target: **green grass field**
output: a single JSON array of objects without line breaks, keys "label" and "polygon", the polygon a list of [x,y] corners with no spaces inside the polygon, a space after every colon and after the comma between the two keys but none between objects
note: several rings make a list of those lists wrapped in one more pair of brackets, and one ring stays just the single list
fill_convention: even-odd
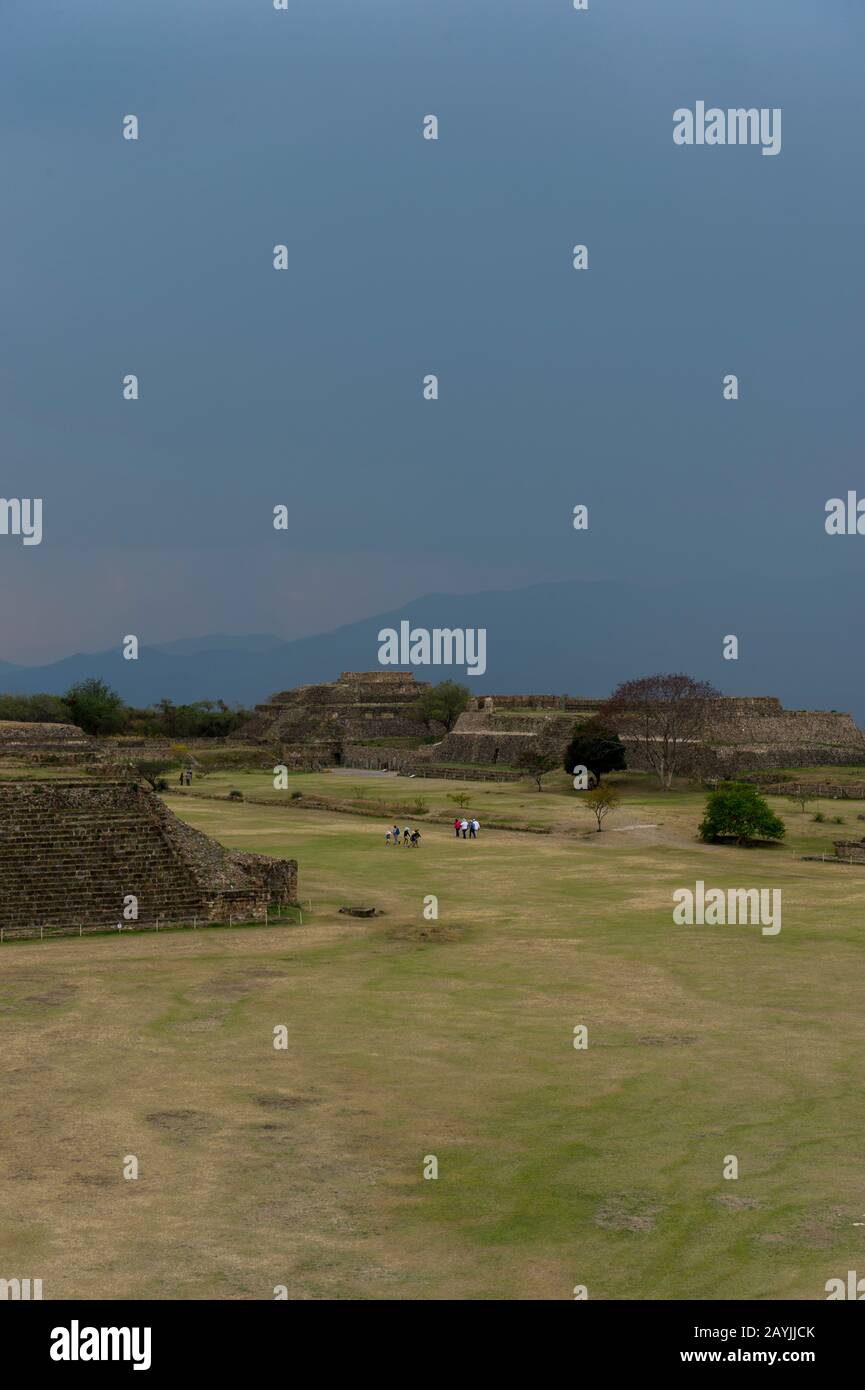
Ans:
[{"label": "green grass field", "polygon": [[[656,792],[647,778],[621,777],[622,807],[598,835],[563,773],[540,795],[531,785],[466,784],[477,819],[548,826],[549,835],[483,829],[478,843],[460,841],[429,817],[453,811],[454,782],[366,778],[363,804],[427,799],[423,839],[420,850],[385,848],[383,818],[289,807],[290,791],[348,799],[360,776],[299,774],[278,794],[266,773],[211,775],[192,791],[270,795],[273,806],[168,794],[174,812],[231,847],[299,858],[303,926],[8,944],[0,950],[0,1002],[7,1123],[1,1161],[4,1264],[45,1281],[45,1298],[270,1298],[279,1284],[295,1299],[570,1299],[578,1283],[595,1299],[823,1299],[825,1281],[865,1265],[865,1213],[861,1158],[865,870],[798,860],[865,832],[857,802],[818,802],[804,814],[785,798],[770,801],[790,827],[782,847],[751,849],[703,846],[694,838],[704,794]],[[716,887],[780,887],[784,928],[773,938],[753,926],[673,926],[672,891],[701,879]],[[344,904],[375,904],[384,915],[369,921],[339,915]],[[812,822],[816,810],[844,816],[844,827]],[[140,1178],[123,1180],[125,1156],[138,1157]],[[738,1157],[739,1179],[723,1179],[726,1156]],[[588,1027],[588,1048],[574,1050],[575,1026]],[[423,1179],[426,1156],[438,1158],[438,1179]],[[423,917],[428,895],[438,897],[438,920]],[[287,1028],[287,1050],[272,1046],[277,1026]]]}]

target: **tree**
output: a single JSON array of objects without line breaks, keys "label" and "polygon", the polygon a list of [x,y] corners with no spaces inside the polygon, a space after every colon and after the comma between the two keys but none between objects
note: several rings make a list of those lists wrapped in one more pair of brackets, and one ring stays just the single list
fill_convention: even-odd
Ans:
[{"label": "tree", "polygon": [[585,767],[599,784],[604,773],[626,769],[625,751],[617,733],[595,719],[575,724],[570,742],[564,755],[564,769],[571,774],[577,766]]},{"label": "tree", "polygon": [[422,721],[429,730],[434,724],[443,725],[446,732],[451,732],[460,714],[466,709],[470,696],[468,688],[448,679],[440,683],[423,693],[411,708],[416,717]]},{"label": "tree", "polygon": [[152,760],[135,760],[130,765],[131,770],[138,779],[143,781],[155,791],[162,791],[167,789],[168,785],[167,780],[164,775],[171,765],[170,760],[160,759]]},{"label": "tree", "polygon": [[461,809],[465,809],[470,803],[470,798],[468,794],[463,792],[448,795],[447,799],[453,802]]},{"label": "tree", "polygon": [[706,726],[715,701],[721,698],[719,691],[708,682],[695,680],[684,673],[655,675],[621,683],[603,707],[600,716],[603,723],[636,739],[650,769],[656,773],[663,789],[670,790],[675,773],[686,759],[687,753],[696,751],[693,746],[702,744]]},{"label": "tree", "polygon": [[734,837],[741,846],[755,840],[780,840],[787,833],[784,823],[773,811],[754,785],[746,783],[725,782],[708,795],[704,816],[698,830],[701,840],[714,843],[723,838]]},{"label": "tree", "polygon": [[529,748],[518,755],[517,766],[526,770],[535,779],[539,793],[543,789],[541,781],[542,777],[559,767],[559,758],[553,754],[542,750]]},{"label": "tree", "polygon": [[619,808],[621,801],[619,794],[611,786],[599,786],[585,793],[581,800],[581,805],[594,814],[597,822],[597,832],[601,831],[603,821],[609,813]]},{"label": "tree", "polygon": [[792,799],[799,804],[801,812],[804,814],[808,805],[813,803],[817,799],[814,794],[808,787],[799,785],[794,793],[792,793]]},{"label": "tree", "polygon": [[128,712],[120,696],[103,681],[96,678],[89,678],[70,687],[65,694],[64,701],[70,710],[74,723],[90,734],[112,734],[124,729]]},{"label": "tree", "polygon": [[19,722],[72,723],[72,716],[69,707],[61,697],[46,693],[37,693],[32,695],[0,694],[0,720],[10,720]]}]

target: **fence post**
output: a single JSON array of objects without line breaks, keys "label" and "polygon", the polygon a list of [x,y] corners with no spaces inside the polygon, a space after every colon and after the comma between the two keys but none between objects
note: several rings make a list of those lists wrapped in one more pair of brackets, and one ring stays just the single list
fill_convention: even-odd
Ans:
[{"label": "fence post", "polygon": [[44,939],[43,938],[43,935],[44,929],[43,925],[40,925],[40,940]]},{"label": "fence post", "polygon": [[193,929],[195,930],[197,926],[197,915],[193,917]]}]

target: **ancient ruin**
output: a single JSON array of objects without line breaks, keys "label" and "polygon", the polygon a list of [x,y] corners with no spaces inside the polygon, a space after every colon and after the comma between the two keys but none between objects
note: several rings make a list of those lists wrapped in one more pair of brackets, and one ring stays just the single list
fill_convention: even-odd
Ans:
[{"label": "ancient ruin", "polygon": [[70,724],[0,721],[0,760],[18,762],[34,765],[60,764],[67,766],[99,762],[102,753],[98,740],[87,735],[77,726]]},{"label": "ancient ruin", "polygon": [[423,730],[409,710],[423,692],[429,688],[428,684],[415,681],[412,673],[383,671],[368,672],[344,672],[334,683],[303,686],[274,695],[266,704],[256,706],[253,718],[242,728],[230,736],[227,742],[278,745],[282,761],[291,766],[316,764],[326,766],[342,763],[347,743],[417,737]]},{"label": "ancient ruin", "polygon": [[137,900],[138,924],[196,919],[200,922],[264,921],[269,907],[297,899],[297,861],[231,851],[176,818],[157,795],[130,782],[21,781],[0,782],[0,925],[6,935],[34,927],[79,927],[85,932],[137,924],[123,915],[130,894]]},{"label": "ancient ruin", "polygon": [[[447,775],[449,768],[470,767],[490,773],[515,768],[522,754],[536,747],[556,756],[563,755],[575,723],[596,716],[604,701],[563,695],[498,695],[473,697],[452,730],[431,745],[409,708],[429,686],[415,681],[411,672],[344,672],[337,682],[282,692],[256,709],[254,717],[228,742],[272,745],[289,766],[348,766],[394,770],[416,775]],[[723,697],[711,705],[702,739],[693,744],[682,761],[682,770],[715,777],[768,768],[865,762],[865,737],[847,713],[786,710],[775,697]],[[640,770],[646,764],[639,738],[624,726],[620,731],[629,766]]]},{"label": "ancient ruin", "polygon": [[[772,768],[865,763],[865,737],[847,713],[784,709],[775,697],[722,697],[709,707],[703,738],[682,752],[681,771],[708,776],[727,776],[746,771]],[[478,697],[459,718],[453,730],[430,749],[417,750],[415,772],[458,765],[489,769],[515,767],[522,754],[535,748],[559,757],[564,754],[575,723],[597,716],[604,701],[557,696],[507,696]],[[629,731],[626,721],[619,731],[629,767],[644,771],[648,767],[639,736]],[[402,756],[402,770],[407,770],[408,757]]]},{"label": "ancient ruin", "polygon": [[[598,715],[604,701],[563,695],[497,695],[472,698],[451,732],[431,744],[409,708],[427,686],[415,682],[410,672],[344,673],[336,683],[284,692],[256,710],[255,718],[231,740],[279,743],[283,760],[294,766],[340,764],[362,768],[388,769],[414,775],[437,776],[470,767],[479,775],[505,774],[518,766],[521,755],[535,748],[562,757],[575,723]],[[714,777],[774,768],[865,763],[865,737],[847,713],[784,709],[776,697],[722,697],[708,706],[704,734],[683,751],[680,766],[682,772]],[[625,721],[619,731],[630,767],[640,770],[647,766],[641,740]]]}]

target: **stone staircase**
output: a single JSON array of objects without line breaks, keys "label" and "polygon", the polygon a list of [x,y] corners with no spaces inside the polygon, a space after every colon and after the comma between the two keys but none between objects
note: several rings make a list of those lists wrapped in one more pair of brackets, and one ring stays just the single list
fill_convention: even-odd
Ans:
[{"label": "stone staircase", "polygon": [[103,931],[123,920],[124,896],[133,895],[138,899],[138,921],[227,920],[230,914],[257,921],[273,901],[292,901],[296,894],[296,861],[273,860],[257,855],[233,855],[216,842],[178,821],[155,795],[133,784],[96,784],[21,781],[0,784],[0,925],[8,935],[18,928],[61,926]]}]

